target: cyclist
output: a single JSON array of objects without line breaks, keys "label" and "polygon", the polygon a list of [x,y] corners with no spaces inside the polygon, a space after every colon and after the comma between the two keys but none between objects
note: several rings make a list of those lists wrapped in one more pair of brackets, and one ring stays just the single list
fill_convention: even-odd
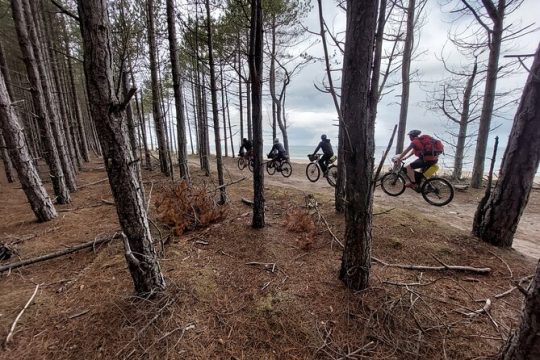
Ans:
[{"label": "cyclist", "polygon": [[288,158],[287,153],[285,149],[281,143],[280,143],[278,138],[273,139],[273,146],[268,155],[267,154],[268,158],[272,159],[279,162],[280,161],[285,160]]},{"label": "cyclist", "polygon": [[312,156],[316,156],[315,155],[319,149],[322,149],[323,155],[318,162],[320,167],[323,172],[323,177],[327,177],[327,172],[329,160],[334,156],[332,145],[330,143],[330,139],[327,138],[327,135],[323,134],[322,133],[320,142],[314,151]]},{"label": "cyclist", "polygon": [[252,153],[252,143],[247,138],[243,138],[241,144],[241,146],[239,152],[239,156],[247,158],[251,157]]},{"label": "cyclist", "polygon": [[420,169],[423,171],[438,162],[438,156],[424,156],[424,146],[419,137],[422,131],[418,130],[412,130],[407,134],[411,142],[407,148],[400,154],[392,158],[396,162],[400,162],[401,160],[405,160],[414,155],[418,157],[417,159],[406,166],[407,175],[411,182],[404,186],[414,189],[417,189],[417,179],[415,175],[415,169]]}]

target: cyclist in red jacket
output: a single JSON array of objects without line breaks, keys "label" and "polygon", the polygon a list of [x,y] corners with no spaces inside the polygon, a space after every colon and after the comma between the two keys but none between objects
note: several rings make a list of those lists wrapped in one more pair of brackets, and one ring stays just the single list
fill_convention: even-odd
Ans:
[{"label": "cyclist in red jacket", "polygon": [[423,153],[424,147],[422,143],[419,138],[421,131],[419,130],[411,130],[408,134],[411,141],[410,145],[400,154],[392,159],[396,162],[400,162],[401,160],[405,160],[414,155],[418,157],[417,159],[406,166],[407,174],[411,182],[404,186],[411,188],[416,189],[417,185],[416,182],[418,181],[415,175],[416,173],[415,169],[421,169],[422,171],[439,162],[437,156],[429,156],[429,158],[425,158]]}]

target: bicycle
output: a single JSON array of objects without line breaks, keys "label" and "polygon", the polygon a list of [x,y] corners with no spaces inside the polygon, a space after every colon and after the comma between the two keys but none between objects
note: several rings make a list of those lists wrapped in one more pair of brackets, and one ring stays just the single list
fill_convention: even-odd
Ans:
[{"label": "bicycle", "polygon": [[245,169],[247,166],[249,170],[251,172],[253,172],[253,165],[254,163],[253,156],[249,155],[245,154],[247,155],[239,155],[237,163],[238,168],[241,170]]},{"label": "bicycle", "polygon": [[[452,201],[454,196],[454,188],[448,181],[442,178],[433,176],[439,168],[436,164],[430,167],[421,173],[417,171],[417,186],[416,191],[422,194],[425,201],[434,206],[442,206],[446,205]],[[391,171],[382,176],[381,181],[381,187],[384,192],[391,196],[400,196],[405,190],[405,178],[411,180],[406,171],[403,160],[398,165],[397,161]]]},{"label": "bicycle", "polygon": [[[313,154],[315,155],[307,154],[308,158],[310,161],[306,168],[306,176],[310,182],[314,182],[318,181],[320,177],[321,173],[321,169],[318,161],[321,155],[319,154]],[[332,156],[332,158],[330,158],[326,172],[326,179],[331,186],[335,187],[337,182],[338,170],[337,166],[333,164],[337,160],[336,156]]]},{"label": "bicycle", "polygon": [[283,176],[287,178],[291,176],[292,172],[292,166],[288,160],[286,159],[282,159],[278,160],[274,158],[271,158],[266,164],[266,170],[269,175],[273,175],[277,172],[276,171],[281,173],[282,175]]}]

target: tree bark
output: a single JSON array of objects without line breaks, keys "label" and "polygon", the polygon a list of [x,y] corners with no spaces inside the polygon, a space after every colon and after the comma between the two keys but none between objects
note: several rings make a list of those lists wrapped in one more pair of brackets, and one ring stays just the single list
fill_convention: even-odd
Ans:
[{"label": "tree bark", "polygon": [[522,312],[521,323],[514,333],[510,336],[501,356],[501,360],[525,360],[540,359],[540,260],[536,268],[536,272],[529,287],[529,290],[525,298]]},{"label": "tree bark", "polygon": [[35,1],[30,4],[30,0],[23,0],[23,9],[29,29],[30,40],[34,50],[34,54],[39,74],[47,113],[50,120],[53,134],[57,148],[60,161],[64,175],[66,184],[70,192],[75,192],[77,189],[73,165],[70,157],[69,150],[64,129],[64,119],[59,116],[59,105],[58,98],[54,92],[58,93],[59,89],[54,86],[50,79],[54,74],[48,72],[53,70],[51,67],[47,68],[46,65],[52,63],[48,56],[48,52],[46,49],[48,43],[47,39],[39,35],[43,30],[44,27],[41,20],[40,12]]},{"label": "tree bark", "polygon": [[144,205],[144,194],[137,175],[137,165],[129,148],[124,115],[124,110],[129,98],[120,103],[115,95],[112,72],[112,56],[107,4],[107,0],[79,0],[78,6],[83,43],[85,75],[91,110],[104,154],[104,161],[115,202],[120,225],[127,238],[126,245],[126,258],[137,294],[151,294],[164,290],[165,284],[155,252]]},{"label": "tree bark", "polygon": [[174,0],[166,0],[169,47],[170,52],[172,77],[175,102],[175,107],[177,127],[178,151],[177,152],[180,176],[190,182],[190,177],[187,156],[186,122],[183,96],[181,84],[180,71],[180,67],[178,55],[178,47],[177,43]]},{"label": "tree bark", "polygon": [[488,140],[491,124],[499,68],[498,67],[503,31],[503,22],[505,14],[506,0],[500,0],[496,9],[491,0],[481,0],[488,10],[487,12],[493,23],[493,27],[490,31],[489,53],[483,102],[478,131],[471,183],[471,188],[480,188],[482,184]]},{"label": "tree bark", "polygon": [[154,0],[147,0],[146,4],[147,18],[147,32],[149,48],[149,58],[151,74],[152,101],[153,115],[158,146],[160,165],[161,172],[167,176],[171,176],[171,165],[169,161],[169,151],[166,136],[166,132],[164,120],[161,108],[161,94],[159,90],[159,85],[157,63],[157,52],[154,21]]},{"label": "tree bark", "polygon": [[407,120],[409,100],[410,90],[410,70],[414,41],[415,8],[416,0],[409,0],[407,11],[407,22],[406,35],[404,47],[402,66],[402,90],[400,106],[400,113],[398,127],[398,135],[396,145],[396,154],[399,154],[403,152]]},{"label": "tree bark", "polygon": [[477,71],[477,62],[475,61],[472,72],[467,81],[463,97],[463,104],[459,124],[459,128],[455,156],[453,175],[454,179],[461,179],[462,174],[465,146],[467,135],[467,130],[469,122],[470,112],[470,104],[472,91],[473,89]]},{"label": "tree bark", "polygon": [[[4,165],[4,169],[8,183],[14,183],[13,171],[14,172],[12,164],[1,129],[0,130],[0,155],[2,158]],[[0,41],[0,70],[5,79],[6,89],[10,100],[14,99],[13,91],[10,89],[11,85],[11,80],[3,46]]]},{"label": "tree bark", "polygon": [[540,81],[540,45],[536,51],[534,61],[520,101],[501,166],[499,178],[495,187],[485,204],[480,203],[473,223],[473,234],[485,241],[497,246],[510,247],[521,216],[527,204],[535,175],[540,161]]},{"label": "tree bark", "polygon": [[[265,217],[264,206],[265,202],[264,193],[264,171],[262,153],[263,155],[262,120],[262,85],[263,63],[263,38],[262,9],[261,0],[253,0],[251,3],[251,24],[250,28],[249,65],[251,84],[252,101],[253,137],[254,159],[253,180],[254,198],[252,224],[252,228],[263,228],[265,225]],[[249,119],[248,121],[248,133],[250,132]]]},{"label": "tree bark", "polygon": [[4,79],[3,72],[0,72],[0,126],[16,171],[23,190],[35,215],[39,222],[48,221],[56,217],[57,213],[44,187],[32,160],[26,144],[23,132],[18,120],[9,96]]},{"label": "tree bark", "polygon": [[205,1],[207,19],[206,20],[207,34],[208,56],[210,76],[210,87],[212,107],[212,112],[214,129],[215,143],[216,159],[218,178],[218,184],[220,188],[220,204],[225,204],[226,200],[226,194],[224,184],[223,164],[222,160],[220,131],[217,92],[214,58],[213,51],[213,38],[211,25],[210,8],[209,0]]},{"label": "tree bark", "polygon": [[52,129],[51,122],[47,113],[40,77],[28,31],[33,25],[28,26],[24,16],[22,0],[11,0],[12,9],[14,22],[30,85],[36,121],[40,129],[41,137],[44,147],[44,158],[50,170],[50,174],[56,199],[59,204],[66,204],[70,202],[70,196],[68,188],[66,184]]},{"label": "tree bark", "polygon": [[343,119],[344,145],[346,173],[346,184],[345,189],[347,201],[345,209],[345,245],[339,277],[350,289],[361,290],[367,288],[370,273],[372,233],[372,215],[373,193],[372,180],[374,164],[374,137],[372,119],[370,113],[373,105],[370,101],[369,94],[373,55],[374,38],[377,15],[377,0],[347,0],[347,26],[342,78],[342,94],[341,107]]}]

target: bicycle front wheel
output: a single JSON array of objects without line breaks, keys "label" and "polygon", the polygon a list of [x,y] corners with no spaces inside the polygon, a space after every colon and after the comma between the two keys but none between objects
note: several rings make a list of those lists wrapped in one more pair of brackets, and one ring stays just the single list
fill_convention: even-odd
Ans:
[{"label": "bicycle front wheel", "polygon": [[338,167],[334,165],[332,165],[328,167],[327,172],[327,176],[326,178],[329,184],[333,187],[335,187],[337,182],[338,172]]},{"label": "bicycle front wheel", "polygon": [[307,177],[309,181],[314,182],[318,181],[318,180],[320,176],[320,170],[319,165],[318,167],[316,163],[311,163],[307,165],[306,170],[306,177]]},{"label": "bicycle front wheel", "polygon": [[243,170],[246,166],[246,162],[244,158],[243,157],[239,157],[237,163],[237,167],[238,165],[239,170]]},{"label": "bicycle front wheel", "polygon": [[285,177],[290,177],[292,173],[292,166],[289,161],[285,161],[281,163],[281,174]]},{"label": "bicycle front wheel", "polygon": [[276,162],[272,161],[270,161],[266,163],[266,170],[269,175],[274,175],[276,171],[276,166],[277,166]]},{"label": "bicycle front wheel", "polygon": [[436,206],[442,206],[446,205],[452,201],[454,196],[454,191],[453,186],[446,180],[441,178],[433,177],[424,182],[421,189],[422,197],[430,204]]},{"label": "bicycle front wheel", "polygon": [[405,181],[402,175],[391,172],[384,175],[381,179],[381,187],[383,191],[387,194],[391,196],[398,196],[402,194],[405,190]]}]

